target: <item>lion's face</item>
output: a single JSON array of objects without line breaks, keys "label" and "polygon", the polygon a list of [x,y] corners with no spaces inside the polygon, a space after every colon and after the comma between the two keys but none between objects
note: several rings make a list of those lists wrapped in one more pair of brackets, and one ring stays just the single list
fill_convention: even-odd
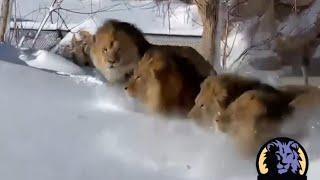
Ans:
[{"label": "lion's face", "polygon": [[139,62],[137,67],[135,69],[133,75],[130,79],[126,87],[126,89],[128,93],[131,97],[137,98],[146,103],[149,103],[145,101],[147,101],[151,100],[152,102],[152,99],[158,97],[160,92],[160,80],[159,76],[163,76],[165,74],[161,74],[161,70],[163,70],[166,66],[166,64],[165,57],[160,54],[152,54],[147,52],[143,57],[141,61]]},{"label": "lion's face", "polygon": [[93,42],[93,35],[86,31],[80,31],[79,33],[80,39],[77,39],[74,35],[71,42],[71,50],[73,62],[78,65],[83,66],[87,66],[92,67],[93,65],[93,64],[90,58],[90,48]]},{"label": "lion's face", "polygon": [[236,133],[240,127],[241,128],[245,129],[249,132],[246,133],[251,133],[248,131],[254,131],[254,123],[257,119],[258,118],[263,116],[266,112],[266,107],[264,103],[260,100],[259,96],[261,92],[259,92],[255,90],[251,90],[244,93],[227,107],[225,111],[218,115],[216,119],[216,124],[219,131],[225,132]]},{"label": "lion's face", "polygon": [[130,79],[126,88],[128,94],[132,97],[137,98],[145,104],[151,111],[155,112],[166,113],[164,114],[173,112],[177,110],[183,110],[185,105],[180,103],[182,98],[186,99],[188,97],[182,97],[181,95],[183,90],[188,91],[188,89],[183,89],[183,84],[184,82],[182,76],[178,70],[176,69],[176,65],[173,61],[174,56],[165,50],[161,48],[160,49],[156,48],[157,49],[148,50],[136,68],[135,68],[133,76]]},{"label": "lion's face", "polygon": [[80,31],[79,33],[75,34],[73,34],[71,41],[71,43],[64,46],[61,52],[59,52],[62,56],[72,60],[72,62],[80,66],[94,67],[90,57],[90,47],[92,46],[93,40],[93,35],[86,31]]},{"label": "lion's face", "polygon": [[298,153],[299,145],[292,141],[291,141],[287,143],[282,143],[278,141],[271,143],[267,145],[268,155],[266,161],[272,161],[276,163],[276,166],[274,166],[267,164],[268,167],[272,173],[277,174],[282,174],[290,172],[290,171],[295,174],[301,169],[301,166],[299,162],[299,157]]},{"label": "lion's face", "polygon": [[214,76],[210,76],[201,84],[201,88],[200,92],[196,98],[195,100],[195,104],[191,111],[190,111],[188,116],[199,121],[212,123],[212,122],[216,115],[220,114],[226,107],[227,90],[221,86],[221,85]]},{"label": "lion's face", "polygon": [[116,32],[109,29],[103,29],[97,32],[94,38],[94,41],[91,52],[91,56],[93,60],[95,66],[104,74],[105,71],[112,70],[124,67],[129,65],[136,64],[140,58],[138,53],[138,49],[136,45],[129,36],[125,33],[121,31]]}]

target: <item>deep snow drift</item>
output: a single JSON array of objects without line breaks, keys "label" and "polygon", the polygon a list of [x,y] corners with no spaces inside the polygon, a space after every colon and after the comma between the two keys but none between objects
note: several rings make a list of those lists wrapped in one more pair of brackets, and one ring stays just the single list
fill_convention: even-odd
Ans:
[{"label": "deep snow drift", "polygon": [[[121,86],[111,86],[104,83],[99,78],[85,75],[71,75],[66,72],[62,75],[8,62],[0,61],[0,82],[1,86],[0,101],[1,122],[0,129],[0,178],[8,180],[61,180],[114,179],[118,180],[135,179],[164,179],[168,180],[179,179],[219,179],[223,180],[234,179],[256,180],[255,159],[249,160],[241,159],[235,149],[229,142],[228,138],[220,134],[211,134],[203,131],[187,120],[163,119],[146,115],[141,113],[142,109],[133,101],[125,96]],[[320,178],[320,165],[319,124],[312,124],[310,137],[301,143],[305,146],[311,160],[309,171],[309,179],[314,180]],[[45,61],[40,55],[34,58],[43,64],[47,61],[56,61],[46,56]],[[59,69],[63,68],[67,63],[61,63]],[[0,60],[4,55],[2,50]]]}]

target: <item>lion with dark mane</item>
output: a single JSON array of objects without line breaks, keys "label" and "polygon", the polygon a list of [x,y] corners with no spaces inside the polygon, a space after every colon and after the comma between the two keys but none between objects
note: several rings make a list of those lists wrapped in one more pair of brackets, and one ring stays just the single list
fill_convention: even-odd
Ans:
[{"label": "lion with dark mane", "polygon": [[249,155],[255,152],[262,143],[275,136],[279,135],[281,127],[286,118],[293,110],[289,104],[294,97],[293,97],[275,89],[269,89],[250,90],[245,92],[228,106],[225,111],[220,114],[216,119],[217,130],[226,133],[231,136],[237,145],[243,153]]},{"label": "lion with dark mane", "polygon": [[114,20],[109,20],[102,25],[97,31],[93,39],[93,43],[91,48],[90,55],[94,65],[103,75],[109,82],[115,82],[124,80],[127,74],[131,72],[146,50],[150,48],[151,46],[145,39],[142,34],[141,31],[131,24]]},{"label": "lion with dark mane", "polygon": [[157,46],[150,49],[146,52],[142,59],[138,64],[137,68],[135,68],[133,76],[130,79],[126,88],[129,95],[140,100],[148,107],[150,111],[165,114],[173,114],[171,113],[186,114],[194,104],[194,100],[200,89],[200,83],[204,80],[205,76],[201,75],[192,64],[189,60],[184,58],[164,47]]},{"label": "lion with dark mane", "polygon": [[[94,65],[104,76],[109,82],[117,82],[126,80],[128,76],[132,75],[133,70],[141,59],[146,51],[152,47],[159,46],[150,44],[145,38],[140,30],[132,24],[115,20],[108,20],[97,31],[93,39],[93,43],[91,48],[90,55]],[[212,66],[206,61],[204,59],[197,51],[190,47],[178,46],[162,46],[165,48],[178,54],[182,57],[190,60],[197,70],[197,72],[207,75],[215,73]]]},{"label": "lion with dark mane", "polygon": [[263,83],[258,80],[241,76],[234,74],[224,74],[216,76],[210,76],[205,79],[201,84],[201,90],[195,100],[195,104],[192,109],[189,113],[188,116],[193,119],[202,126],[206,127],[210,127],[214,125],[214,120],[217,115],[222,113],[229,105],[245,92],[250,90],[259,89],[273,89],[273,87]]}]

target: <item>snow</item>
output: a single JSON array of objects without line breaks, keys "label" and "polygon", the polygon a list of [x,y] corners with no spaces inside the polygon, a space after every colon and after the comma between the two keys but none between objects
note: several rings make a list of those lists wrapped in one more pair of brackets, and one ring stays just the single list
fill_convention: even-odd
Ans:
[{"label": "snow", "polygon": [[[106,19],[117,19],[135,24],[146,33],[157,34],[166,34],[191,35],[200,36],[202,32],[202,28],[199,17],[197,14],[197,7],[194,5],[187,5],[176,2],[170,3],[171,9],[168,15],[167,4],[157,6],[152,0],[140,1],[124,1],[102,0],[97,0],[93,1],[89,0],[65,0],[62,4],[62,9],[58,11],[62,16],[67,24],[68,28],[74,29],[86,19],[92,19],[98,25]],[[18,20],[23,20],[22,24],[18,21],[18,25],[22,25],[25,29],[37,29],[40,25],[40,23],[47,12],[53,0],[36,0],[29,3],[23,0],[17,0],[17,16]],[[62,25],[62,21],[57,19],[57,15],[53,12],[53,20],[48,22],[45,26],[45,29],[67,29],[65,25]],[[70,12],[74,11],[82,13],[82,14]],[[10,27],[14,27],[13,21]],[[94,14],[87,14],[92,12]]]},{"label": "snow", "polygon": [[43,50],[36,50],[23,48],[21,49],[17,49],[14,47],[10,45],[6,44],[1,44],[0,42],[0,59],[3,61],[7,61],[13,63],[32,67],[50,71],[53,71],[57,73],[64,74],[82,75],[86,74],[86,72],[78,66],[71,62],[71,61],[64,58],[56,54]]},{"label": "snow", "polygon": [[84,74],[83,70],[79,67],[70,61],[60,56],[50,52],[43,50],[35,50],[32,54],[28,54],[31,53],[27,50],[25,51],[29,52],[25,54],[23,50],[22,53],[19,57],[20,59],[24,61],[30,66],[43,69],[51,70],[59,72],[67,72],[71,74]]},{"label": "snow", "polygon": [[[70,70],[62,75],[11,62],[7,60],[0,60],[0,82],[1,86],[0,101],[1,122],[0,129],[0,178],[8,180],[61,180],[114,179],[118,180],[133,179],[155,179],[178,180],[191,179],[252,180],[256,179],[255,160],[241,158],[226,136],[216,133],[211,133],[201,130],[187,119],[166,119],[145,114],[139,104],[126,96],[121,85],[112,86],[101,81],[99,77],[84,75],[70,75],[75,69],[65,67],[69,63],[62,63],[54,69]],[[320,175],[319,169],[320,165],[319,120],[312,124],[310,137],[301,142],[305,147],[310,157],[309,179],[316,180]],[[55,56],[40,55],[35,58],[41,62],[44,58],[46,62],[55,61]],[[0,59],[5,59],[4,54],[0,53]]]},{"label": "snow", "polygon": [[[190,123],[176,121],[168,122],[137,113],[125,111],[117,101],[109,101],[109,99],[120,94],[111,92],[107,86],[97,84],[78,82],[71,78],[16,65],[0,62],[0,74],[5,75],[0,77],[0,82],[3,88],[0,97],[0,111],[2,115],[0,131],[1,156],[0,171],[2,178],[10,180],[31,179],[126,179],[130,177],[134,179],[148,178],[153,179],[195,179],[201,177],[212,176],[212,169],[217,161],[214,155],[217,150],[216,145],[220,141],[211,141],[212,135],[202,132]],[[104,99],[107,104],[102,108],[99,102]],[[117,108],[109,108],[108,104]],[[218,169],[223,167],[219,164]]]}]

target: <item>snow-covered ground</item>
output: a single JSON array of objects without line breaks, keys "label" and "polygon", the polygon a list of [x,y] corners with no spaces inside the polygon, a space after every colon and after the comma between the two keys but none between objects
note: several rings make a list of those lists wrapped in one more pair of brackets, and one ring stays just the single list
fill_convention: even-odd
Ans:
[{"label": "snow-covered ground", "polygon": [[[137,103],[128,98],[120,86],[111,86],[105,83],[96,76],[72,74],[77,68],[73,67],[59,59],[59,64],[52,63],[50,67],[41,67],[51,71],[46,71],[29,67],[24,61],[28,63],[31,59],[19,62],[18,50],[2,45],[0,49],[0,82],[1,86],[0,101],[0,179],[11,180],[62,180],[113,179],[117,180],[136,179],[155,179],[178,180],[189,179],[256,180],[255,160],[242,159],[226,137],[220,134],[214,134],[203,131],[187,120],[179,119],[163,119],[146,115]],[[311,163],[309,167],[309,179],[316,180],[320,177],[320,162],[319,123],[312,125],[311,134],[303,143],[309,154]],[[33,65],[40,66],[57,60],[49,53],[43,56],[44,50],[39,53],[30,53],[34,56]],[[67,70],[71,71],[61,75],[61,70]],[[9,52],[13,53],[10,57],[5,55]]]},{"label": "snow-covered ground", "polygon": [[[201,35],[202,30],[201,21],[197,13],[197,9],[195,5],[187,5],[176,2],[170,4],[171,10],[167,11],[168,5],[161,5],[157,6],[152,0],[139,1],[131,0],[122,0],[118,1],[108,0],[64,0],[62,4],[62,9],[58,11],[64,19],[69,29],[76,27],[83,22],[84,19],[92,19],[99,25],[105,20],[111,18],[134,23],[146,33],[161,34],[195,35],[197,36]],[[19,20],[23,20],[23,27],[29,29],[37,29],[48,10],[53,0],[33,0],[32,2],[23,0],[17,0],[17,12],[14,13]],[[45,29],[58,29],[56,28],[66,29],[61,20],[57,20],[57,15],[53,12],[53,19],[46,24]]]}]

